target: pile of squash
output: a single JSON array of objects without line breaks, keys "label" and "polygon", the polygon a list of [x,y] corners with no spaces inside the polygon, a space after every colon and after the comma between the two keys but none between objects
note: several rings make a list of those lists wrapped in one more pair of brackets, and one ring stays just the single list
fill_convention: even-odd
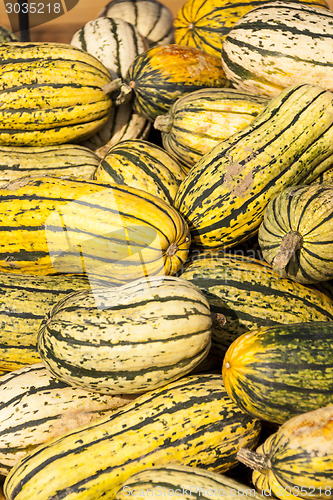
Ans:
[{"label": "pile of squash", "polygon": [[49,42],[20,42],[15,35],[0,27],[0,467],[5,500],[93,500],[167,496],[217,498],[245,497],[320,500],[333,497],[333,15],[324,0],[238,2],[187,0],[174,19],[168,7],[157,0],[111,0],[99,14],[74,34],[70,44]]}]

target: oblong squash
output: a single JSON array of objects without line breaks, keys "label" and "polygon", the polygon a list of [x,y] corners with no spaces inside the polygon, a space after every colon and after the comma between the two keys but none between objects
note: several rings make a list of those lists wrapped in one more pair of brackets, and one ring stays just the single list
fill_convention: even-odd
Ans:
[{"label": "oblong squash", "polygon": [[45,366],[41,363],[35,363],[0,377],[1,402],[0,407],[0,474],[7,475],[11,468],[24,456],[37,446],[78,427],[85,425],[102,416],[109,414],[115,409],[132,401],[135,396],[127,395],[112,396],[105,395],[70,386],[52,376]]},{"label": "oblong squash", "polygon": [[84,427],[41,446],[21,460],[6,478],[4,489],[7,500],[25,500],[29,498],[44,500],[61,495],[63,500],[107,497],[112,500],[124,481],[135,473],[153,465],[166,465],[171,461],[195,467],[199,467],[218,472],[225,472],[237,464],[236,454],[240,447],[252,448],[257,444],[261,428],[261,422],[245,414],[228,397],[219,374],[188,375],[157,390],[147,392],[122,408],[118,409],[109,416],[99,419]]},{"label": "oblong squash", "polygon": [[174,274],[186,259],[190,243],[190,237],[187,225],[177,211],[173,207],[162,200],[141,190],[114,184],[101,184],[94,181],[71,180],[45,176],[41,178],[23,178],[0,188],[1,214],[0,270],[8,272],[44,275],[58,273],[85,273],[90,277],[104,277],[112,282],[121,282],[130,281],[143,276]]},{"label": "oblong squash", "polygon": [[232,400],[242,409],[255,417],[271,422],[282,423],[298,414],[313,410],[333,403],[333,370],[332,366],[333,352],[333,321],[328,322],[304,322],[272,327],[263,327],[251,330],[238,338],[231,344],[224,357],[222,371],[224,383],[227,391]]},{"label": "oblong squash", "polygon": [[185,172],[177,161],[163,148],[149,141],[137,139],[131,140],[124,140],[109,149],[100,162],[94,174],[94,179],[100,182],[106,182],[129,186],[144,190],[155,196],[159,197],[168,203],[172,205],[180,183],[185,177]]},{"label": "oblong squash", "polygon": [[164,148],[189,170],[202,156],[223,140],[244,128],[263,110],[269,102],[268,98],[230,88],[212,88],[197,90],[179,98],[165,115],[158,116],[154,122],[154,128],[160,130]]},{"label": "oblong squash", "polygon": [[264,210],[271,198],[290,185],[299,184],[314,169],[318,170],[318,175],[332,165],[333,139],[333,93],[326,91],[320,87],[308,84],[301,84],[287,88],[268,103],[265,109],[245,128],[220,143],[198,161],[185,178],[180,185],[175,200],[175,206],[183,216],[189,225],[194,243],[201,248],[227,248],[247,240],[256,233],[264,215]]},{"label": "oblong squash", "polygon": [[97,291],[86,290],[78,293],[73,293],[57,303],[41,324],[38,336],[38,349],[41,359],[55,377],[71,385],[107,394],[140,393],[159,387],[179,378],[193,370],[207,356],[211,343],[211,326],[212,322],[209,305],[204,295],[194,284],[177,277],[150,277],[148,285],[146,280],[136,280],[123,286],[102,288]]},{"label": "oblong squash", "polygon": [[290,186],[277,195],[267,206],[264,213],[264,218],[259,228],[258,237],[259,244],[264,258],[280,276],[287,277],[301,283],[308,284],[331,280],[333,276],[333,184],[314,184],[308,185]]},{"label": "oblong squash", "polygon": [[237,456],[239,460],[253,469],[252,480],[256,488],[266,496],[273,495],[282,500],[313,499],[332,498],[333,454],[333,404],[294,417],[285,422],[275,433],[268,437],[260,447],[254,452],[244,449],[239,450]]},{"label": "oblong squash", "polygon": [[309,5],[299,2],[266,2],[246,13],[233,27],[226,37],[221,50],[222,65],[227,77],[233,84],[237,88],[273,97],[287,87],[304,82],[319,86],[328,90],[333,90],[333,38],[332,34],[333,20],[333,11],[321,7]]}]

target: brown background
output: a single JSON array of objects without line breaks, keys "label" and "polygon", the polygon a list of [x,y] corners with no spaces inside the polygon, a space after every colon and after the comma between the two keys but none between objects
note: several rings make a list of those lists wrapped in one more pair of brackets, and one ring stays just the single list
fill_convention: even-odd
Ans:
[{"label": "brown background", "polygon": [[[41,26],[31,29],[31,39],[34,41],[60,41],[65,43],[69,43],[74,33],[79,29],[87,22],[97,17],[102,8],[107,4],[109,0],[79,0],[78,4],[71,10],[69,12],[58,18]],[[183,0],[169,0],[161,2],[168,6],[174,15],[175,17],[179,9],[184,4]],[[4,2],[0,0],[0,24],[10,29],[10,24],[5,9]],[[47,2],[47,0],[38,0],[43,2]]]},{"label": "brown background", "polygon": [[[60,41],[65,43],[69,43],[74,33],[79,29],[87,22],[97,17],[100,11],[108,2],[108,0],[79,0],[78,4],[70,11],[62,16],[50,22],[38,27],[31,29],[31,39],[34,41]],[[170,8],[175,17],[178,11],[186,1],[184,0],[166,0],[161,2]],[[5,10],[4,2],[0,0],[0,24],[10,28],[8,17]],[[333,0],[327,0],[328,4],[333,11]]]}]

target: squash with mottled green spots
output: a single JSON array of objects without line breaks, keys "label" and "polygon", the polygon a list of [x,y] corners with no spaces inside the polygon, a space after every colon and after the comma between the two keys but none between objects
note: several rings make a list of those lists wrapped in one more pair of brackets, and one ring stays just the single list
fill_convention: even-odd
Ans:
[{"label": "squash with mottled green spots", "polygon": [[253,469],[252,480],[257,490],[267,496],[273,495],[282,500],[297,500],[301,499],[310,500],[333,499],[333,493],[332,482],[333,472],[333,404],[293,417],[286,422],[273,434],[269,436],[255,452],[241,448],[237,454],[237,459]]},{"label": "squash with mottled green spots", "polygon": [[6,500],[44,500],[57,496],[63,500],[99,499],[104,497],[113,500],[122,484],[133,474],[153,465],[164,465],[173,462],[223,473],[237,465],[236,454],[241,447],[252,448],[257,445],[262,422],[247,415],[234,404],[227,395],[220,374],[186,375],[177,381],[139,396],[132,402],[105,417],[41,446],[23,459],[8,475],[4,487]]}]

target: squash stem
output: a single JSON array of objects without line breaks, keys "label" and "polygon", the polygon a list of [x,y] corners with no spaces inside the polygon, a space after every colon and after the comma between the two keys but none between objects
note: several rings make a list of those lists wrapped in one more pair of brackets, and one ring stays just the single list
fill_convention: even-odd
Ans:
[{"label": "squash stem", "polygon": [[270,468],[270,463],[268,457],[265,456],[253,451],[246,448],[240,448],[237,453],[236,457],[238,461],[251,468],[263,474],[267,474]]},{"label": "squash stem", "polygon": [[277,254],[274,258],[272,264],[273,268],[279,269],[283,269],[287,266],[295,252],[302,247],[303,242],[303,238],[301,234],[296,231],[288,231],[282,239],[281,244],[279,250]]},{"label": "squash stem", "polygon": [[117,96],[113,99],[116,105],[122,104],[126,102],[131,98],[133,90],[133,86],[127,84],[120,78],[118,78],[106,84],[102,88],[104,94],[111,94],[117,92]]},{"label": "squash stem", "polygon": [[154,122],[154,128],[164,133],[169,133],[172,127],[172,119],[170,115],[168,114],[164,114],[166,115],[161,115],[157,116]]}]

